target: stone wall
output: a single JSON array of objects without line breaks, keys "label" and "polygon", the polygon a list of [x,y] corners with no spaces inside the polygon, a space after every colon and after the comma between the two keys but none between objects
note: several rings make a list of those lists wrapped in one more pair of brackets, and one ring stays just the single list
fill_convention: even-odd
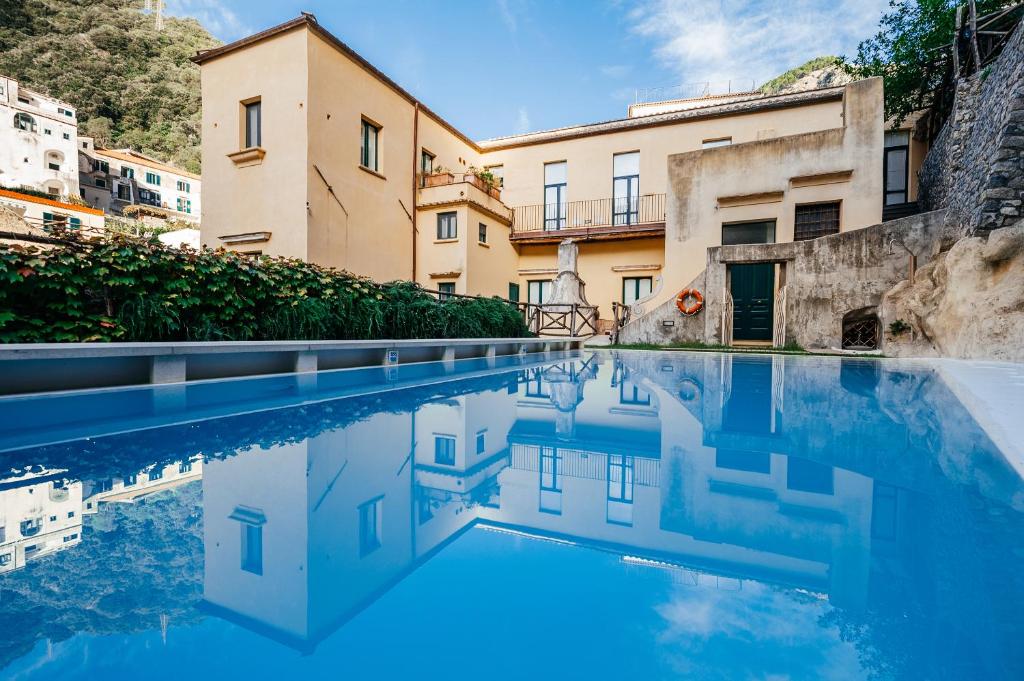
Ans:
[{"label": "stone wall", "polygon": [[843,317],[849,313],[861,311],[877,313],[883,297],[890,289],[909,277],[912,254],[919,267],[931,261],[947,241],[945,212],[939,211],[909,217],[839,234],[806,241],[716,247],[708,248],[706,270],[689,285],[700,289],[705,297],[705,308],[694,317],[684,317],[670,300],[627,325],[620,334],[621,343],[701,342],[715,345],[722,342],[722,321],[731,265],[760,262],[779,263],[780,281],[786,288],[786,342],[794,342],[806,348],[838,348],[841,344]]},{"label": "stone wall", "polygon": [[1011,225],[1020,220],[1024,189],[1024,30],[1018,28],[998,59],[980,73],[958,83],[953,112],[929,153],[921,169],[919,200],[926,210],[949,209],[949,220],[958,227],[960,234],[976,234]]}]

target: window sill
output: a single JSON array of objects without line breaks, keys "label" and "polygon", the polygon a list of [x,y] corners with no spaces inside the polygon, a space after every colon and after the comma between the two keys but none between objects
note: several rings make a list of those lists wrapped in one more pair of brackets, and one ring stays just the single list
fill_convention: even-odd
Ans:
[{"label": "window sill", "polygon": [[369,174],[386,181],[386,176],[377,171],[365,166],[359,164],[358,167],[361,170]]},{"label": "window sill", "polygon": [[266,154],[266,150],[261,147],[249,147],[229,154],[227,155],[237,167],[243,167],[261,164]]},{"label": "window sill", "polygon": [[433,243],[437,244],[441,244],[458,243],[460,239],[456,238],[444,239],[435,239]]},{"label": "window sill", "polygon": [[485,242],[478,241],[478,245],[482,247],[489,248],[490,248],[490,244]]}]

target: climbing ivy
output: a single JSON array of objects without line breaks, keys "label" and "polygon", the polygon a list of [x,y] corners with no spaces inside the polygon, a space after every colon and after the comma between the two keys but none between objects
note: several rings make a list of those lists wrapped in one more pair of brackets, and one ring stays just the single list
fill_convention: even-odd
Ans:
[{"label": "climbing ivy", "polygon": [[529,334],[516,307],[498,298],[452,299],[440,302],[413,283],[399,281],[381,285],[369,279],[293,259],[264,256],[256,258],[224,251],[178,249],[113,233],[102,239],[71,239],[52,247],[0,245],[0,342],[151,341],[374,339],[387,338],[521,337]]}]

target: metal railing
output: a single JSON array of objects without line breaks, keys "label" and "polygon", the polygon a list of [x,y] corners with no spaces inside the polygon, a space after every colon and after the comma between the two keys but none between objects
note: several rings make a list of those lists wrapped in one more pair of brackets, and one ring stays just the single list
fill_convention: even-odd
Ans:
[{"label": "metal railing", "polygon": [[610,198],[521,206],[513,208],[512,236],[534,235],[565,230],[588,230],[596,228],[625,230],[637,226],[664,223],[666,208],[666,194],[651,194],[634,197]]}]

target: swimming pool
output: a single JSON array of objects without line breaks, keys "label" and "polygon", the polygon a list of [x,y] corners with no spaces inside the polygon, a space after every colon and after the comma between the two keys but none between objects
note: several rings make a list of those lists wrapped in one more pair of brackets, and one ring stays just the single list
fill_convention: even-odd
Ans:
[{"label": "swimming pool", "polygon": [[442,678],[825,678],[1024,679],[1024,483],[935,372],[923,365],[863,359],[680,353],[585,351],[546,359],[506,358],[0,400],[0,668],[0,677],[17,679]]}]

